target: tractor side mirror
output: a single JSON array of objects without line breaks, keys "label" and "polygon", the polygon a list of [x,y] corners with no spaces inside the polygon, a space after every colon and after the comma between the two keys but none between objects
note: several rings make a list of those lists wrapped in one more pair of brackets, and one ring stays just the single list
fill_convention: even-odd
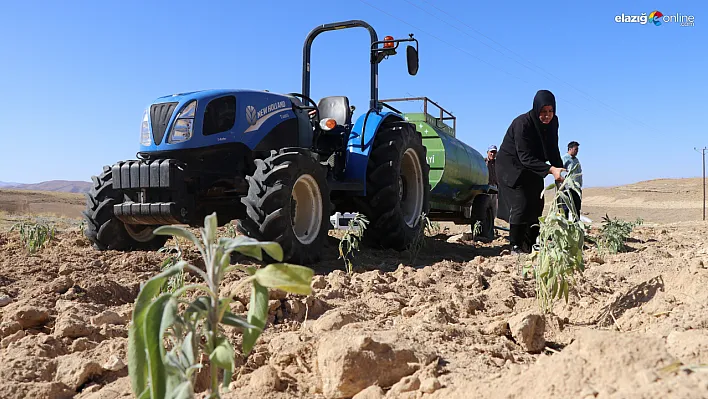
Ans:
[{"label": "tractor side mirror", "polygon": [[407,45],[407,61],[408,71],[410,75],[416,75],[418,71],[419,67],[419,61],[418,52],[413,46]]}]

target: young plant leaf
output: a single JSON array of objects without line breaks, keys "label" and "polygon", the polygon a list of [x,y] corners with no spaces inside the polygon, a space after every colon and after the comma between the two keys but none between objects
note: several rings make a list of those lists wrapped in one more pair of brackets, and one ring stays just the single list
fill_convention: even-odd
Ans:
[{"label": "young plant leaf", "polygon": [[[161,321],[159,333],[159,339],[161,343],[164,338],[165,332],[169,328],[174,324],[178,317],[177,310],[178,312],[178,300],[173,296],[171,294],[164,305]],[[163,345],[160,345],[161,354],[164,358],[165,355],[165,350]],[[167,293],[162,295],[168,295]]]},{"label": "young plant leaf", "polygon": [[129,329],[128,344],[128,366],[131,385],[133,392],[136,397],[142,397],[148,386],[148,361],[146,353],[146,344],[144,336],[144,326],[146,315],[154,297],[159,294],[161,286],[170,277],[179,273],[182,269],[179,264],[165,270],[147,281],[140,291],[136,299],[132,316],[132,323]]},{"label": "young plant leaf", "polygon": [[213,351],[209,357],[211,364],[228,371],[233,372],[235,367],[235,353],[233,348],[228,339],[222,336],[218,338],[217,344]]},{"label": "young plant leaf", "polygon": [[245,236],[238,236],[234,238],[220,238],[220,243],[225,249],[226,253],[230,253],[240,248],[239,252],[247,256],[260,260],[262,260],[262,250],[257,246],[258,240]]},{"label": "young plant leaf", "polygon": [[171,298],[171,294],[166,293],[161,295],[149,306],[145,317],[143,334],[148,357],[148,365],[150,381],[151,398],[160,398],[165,397],[166,391],[166,371],[163,359],[163,355],[164,349],[161,337],[161,325],[166,305]]},{"label": "young plant leaf", "polygon": [[189,305],[186,310],[186,313],[197,313],[201,314],[203,313],[207,313],[211,305],[210,298],[207,296],[199,296],[193,301]]},{"label": "young plant leaf", "polygon": [[232,271],[233,270],[237,269],[242,271],[247,272],[248,269],[246,267],[239,265],[230,265],[224,269],[224,274],[226,274]]},{"label": "young plant leaf", "polygon": [[221,322],[224,324],[229,326],[241,328],[245,330],[248,329],[259,329],[259,327],[251,324],[244,318],[236,315],[229,311],[226,311],[223,316]]},{"label": "young plant leaf", "polygon": [[284,254],[281,245],[276,242],[264,242],[262,247],[265,252],[273,259],[278,262],[282,262]]},{"label": "young plant leaf", "polygon": [[194,334],[190,331],[185,337],[181,347],[182,352],[184,356],[185,362],[188,368],[195,365],[195,356],[193,344],[193,338]]},{"label": "young plant leaf", "polygon": [[216,213],[214,212],[205,218],[204,226],[204,230],[206,234],[206,242],[210,245],[216,242],[216,236],[218,223]]},{"label": "young plant leaf", "polygon": [[262,269],[256,271],[255,276],[258,283],[266,287],[279,289],[291,293],[303,295],[310,295],[312,292],[311,285],[311,281],[314,274],[314,270],[308,267],[284,263],[271,264]]},{"label": "young plant leaf", "polygon": [[259,284],[257,280],[252,280],[252,289],[248,315],[247,316],[248,323],[257,328],[249,328],[243,331],[243,353],[247,356],[253,348],[257,339],[264,328],[267,320],[268,310],[268,302],[269,296],[267,288]]},{"label": "young plant leaf", "polygon": [[231,382],[233,376],[233,372],[229,370],[224,370],[223,384],[224,392],[229,392],[229,386]]},{"label": "young plant leaf", "polygon": [[191,399],[194,395],[192,386],[191,381],[187,380],[178,385],[175,389],[170,399]]},{"label": "young plant leaf", "polygon": [[139,399],[151,399],[150,393],[150,389],[149,387],[145,387],[147,388],[138,396],[136,397]]},{"label": "young plant leaf", "polygon": [[282,248],[278,242],[261,242],[242,235],[231,240],[233,241],[227,246],[227,250],[231,251],[235,251],[259,260],[263,260],[262,253],[263,251],[272,258],[279,262],[283,260],[283,253]]}]

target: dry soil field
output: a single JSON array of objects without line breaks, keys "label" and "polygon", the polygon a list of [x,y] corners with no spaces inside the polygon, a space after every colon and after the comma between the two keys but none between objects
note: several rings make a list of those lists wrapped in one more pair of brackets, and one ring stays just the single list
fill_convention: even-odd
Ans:
[{"label": "dry soil field", "polygon": [[[606,213],[629,221],[641,216],[647,222],[633,232],[625,253],[600,257],[592,244],[585,249],[586,271],[567,303],[559,302],[549,316],[538,312],[533,282],[520,276],[521,259],[500,253],[505,237],[487,243],[447,240],[461,229],[459,225],[428,239],[426,247],[412,263],[408,253],[364,250],[354,256],[355,272],[349,277],[337,258],[337,232],[333,232],[326,258],[315,267],[314,294],[308,297],[271,292],[269,324],[249,358],[238,358],[230,398],[708,398],[708,224],[701,221],[701,194],[697,180],[645,182],[617,188],[585,190],[588,216],[597,222]],[[82,196],[0,191],[0,275],[0,390],[2,398],[132,398],[126,368],[127,330],[133,303],[141,283],[158,272],[165,255],[157,252],[124,253],[95,251],[77,230]],[[17,214],[28,209],[60,229],[57,239],[35,255],[29,256],[9,226],[19,220],[38,217]],[[232,311],[245,314],[248,291],[238,291]],[[224,287],[233,287],[241,276],[229,275]],[[236,344],[241,344],[239,331],[226,330]],[[196,264],[198,255],[189,249],[184,257]],[[203,389],[206,381],[200,376],[198,386]]]}]

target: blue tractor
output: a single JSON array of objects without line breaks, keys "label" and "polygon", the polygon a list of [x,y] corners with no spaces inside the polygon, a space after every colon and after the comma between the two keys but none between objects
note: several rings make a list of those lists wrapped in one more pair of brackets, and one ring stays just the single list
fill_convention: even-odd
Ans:
[{"label": "blue tractor", "polygon": [[[418,41],[412,37],[394,40],[390,35],[380,42],[374,29],[365,21],[353,20],[319,26],[309,33],[303,49],[302,93],[279,94],[266,91],[240,90],[211,90],[176,94],[159,98],[145,110],[142,120],[139,151],[135,160],[121,161],[105,167],[99,176],[94,176],[84,215],[87,221],[86,234],[98,250],[154,250],[164,245],[166,237],[152,234],[155,227],[172,224],[201,226],[206,215],[216,212],[220,227],[233,220],[242,234],[261,240],[280,242],[286,261],[308,264],[318,261],[331,227],[330,215],[338,211],[363,213],[370,221],[364,241],[379,247],[406,250],[421,226],[420,214],[429,212],[429,168],[421,135],[400,113],[383,110],[387,105],[378,100],[378,63],[395,53],[401,42],[415,42],[415,47],[407,45],[408,73],[415,75],[418,69]],[[352,116],[354,109],[346,96],[325,97],[316,102],[310,98],[310,57],[313,40],[323,32],[354,27],[367,28],[371,39],[371,95],[369,109],[354,122]]]}]

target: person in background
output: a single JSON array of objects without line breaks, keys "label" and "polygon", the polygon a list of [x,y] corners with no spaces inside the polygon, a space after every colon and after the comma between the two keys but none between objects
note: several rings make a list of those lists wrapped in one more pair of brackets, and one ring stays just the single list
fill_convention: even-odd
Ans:
[{"label": "person in background", "polygon": [[532,109],[516,117],[508,128],[496,157],[496,170],[498,174],[499,192],[499,218],[508,222],[510,227],[509,239],[512,253],[517,254],[530,252],[537,239],[539,231],[539,218],[543,213],[544,199],[540,196],[544,189],[544,177],[551,173],[557,182],[562,181],[563,163],[558,146],[558,118],[556,114],[556,103],[554,95],[549,90],[539,90],[534,97]]},{"label": "person in background", "polygon": [[[488,184],[491,186],[498,187],[498,183],[496,171],[496,160],[497,148],[494,144],[488,147],[487,156],[485,159],[489,174]],[[490,194],[490,200],[492,204],[494,215],[496,215],[498,210],[498,194]]]},{"label": "person in background", "polygon": [[497,148],[495,145],[491,145],[488,149],[487,153],[487,157],[485,158],[485,162],[487,165],[489,174],[489,178],[488,185],[498,186],[496,171],[496,166],[495,164],[496,160]]},{"label": "person in background", "polygon": [[[583,182],[582,177],[582,170],[580,162],[577,157],[579,150],[579,143],[575,141],[571,141],[568,145],[568,149],[567,153],[563,155],[562,159],[564,167],[567,171],[573,170],[571,177],[579,186],[581,192],[581,196],[573,190],[569,190],[579,219],[582,202],[582,186]],[[569,210],[564,206],[567,217]]]}]

